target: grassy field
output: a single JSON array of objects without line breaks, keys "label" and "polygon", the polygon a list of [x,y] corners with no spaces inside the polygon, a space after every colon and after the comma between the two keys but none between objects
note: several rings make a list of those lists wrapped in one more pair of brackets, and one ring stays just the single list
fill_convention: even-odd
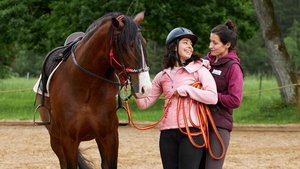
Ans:
[{"label": "grassy field", "polygon": [[24,78],[12,78],[10,79],[0,80],[0,119],[32,119],[33,117],[33,112],[35,107],[34,104],[35,99],[35,95],[32,89],[33,86],[36,80],[37,79],[32,79],[28,80]]},{"label": "grassy field", "polygon": [[[244,91],[244,99],[241,107],[234,111],[234,119],[235,123],[240,123],[244,124],[251,123],[268,123],[277,124],[296,123],[300,123],[300,117],[297,106],[286,104],[281,102],[279,92],[275,79],[271,78],[264,78],[261,82],[261,89],[259,88],[260,82],[258,78],[249,76],[245,78]],[[6,119],[10,120],[14,119],[25,120],[29,120],[33,119],[33,113],[35,109],[35,94],[32,90],[32,87],[37,79],[13,78],[8,79],[0,80],[0,119]],[[133,99],[130,99],[131,107],[134,116],[134,120],[139,121],[156,121],[161,118],[163,101],[159,100],[156,104],[147,110],[141,111],[137,109]],[[125,110],[118,110],[118,114],[121,120],[126,121],[127,118]]]}]

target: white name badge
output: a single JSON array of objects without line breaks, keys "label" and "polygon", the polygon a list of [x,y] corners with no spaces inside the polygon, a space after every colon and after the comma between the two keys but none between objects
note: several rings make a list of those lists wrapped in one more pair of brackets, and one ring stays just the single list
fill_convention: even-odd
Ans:
[{"label": "white name badge", "polygon": [[212,73],[217,75],[221,75],[222,71],[220,70],[216,70],[215,68],[212,72]]}]

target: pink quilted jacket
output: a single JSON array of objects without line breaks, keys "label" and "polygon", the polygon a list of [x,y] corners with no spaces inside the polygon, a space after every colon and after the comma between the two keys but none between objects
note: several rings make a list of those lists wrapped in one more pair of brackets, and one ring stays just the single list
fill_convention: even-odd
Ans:
[{"label": "pink quilted jacket", "polygon": [[[136,103],[139,109],[145,109],[153,105],[160,97],[163,93],[164,101],[164,108],[172,96],[171,103],[168,108],[166,115],[163,119],[160,124],[160,130],[162,130],[178,128],[177,117],[177,108],[178,96],[172,97],[176,90],[180,96],[185,96],[191,99],[207,104],[216,104],[218,99],[217,94],[216,85],[214,79],[208,69],[204,67],[200,61],[195,61],[197,62],[192,62],[186,66],[177,68],[177,70],[169,68],[163,70],[156,75],[152,82],[152,90],[149,96],[145,98],[136,99]],[[198,124],[198,119],[196,113],[195,104],[191,108],[191,116],[194,123]],[[190,85],[196,82],[201,82],[203,87],[200,89],[195,88]],[[188,114],[189,110],[188,101],[186,101],[184,108],[188,118],[189,116]],[[184,127],[183,118],[182,113],[179,118],[180,127]],[[189,127],[191,124],[189,121]],[[181,113],[184,111],[180,111]]]}]

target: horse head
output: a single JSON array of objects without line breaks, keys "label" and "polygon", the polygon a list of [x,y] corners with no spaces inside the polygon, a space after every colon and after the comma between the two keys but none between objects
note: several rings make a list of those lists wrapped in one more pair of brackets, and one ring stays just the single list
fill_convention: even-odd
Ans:
[{"label": "horse head", "polygon": [[136,97],[143,97],[148,95],[151,90],[151,83],[149,73],[149,68],[147,65],[147,61],[146,42],[142,34],[138,24],[142,21],[144,17],[144,13],[142,11],[133,18],[124,15],[120,15],[112,18],[113,40],[113,45],[110,54],[110,59],[113,63],[115,69],[120,80],[127,83],[131,85],[133,95]]}]

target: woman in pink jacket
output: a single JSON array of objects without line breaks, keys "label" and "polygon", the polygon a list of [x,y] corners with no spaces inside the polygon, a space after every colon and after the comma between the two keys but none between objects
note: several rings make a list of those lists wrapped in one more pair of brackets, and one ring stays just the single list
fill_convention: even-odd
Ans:
[{"label": "woman in pink jacket", "polygon": [[[153,105],[160,97],[162,94],[164,99],[165,115],[160,124],[160,137],[159,144],[162,163],[164,169],[198,169],[203,153],[203,148],[197,148],[192,145],[187,135],[183,134],[178,128],[185,130],[185,125],[182,114],[177,120],[177,105],[179,96],[184,97],[206,104],[217,104],[217,93],[215,81],[208,69],[203,66],[198,56],[193,54],[193,47],[197,41],[197,37],[188,29],[181,27],[179,27],[172,30],[168,35],[166,40],[167,52],[164,56],[163,64],[164,69],[155,76],[152,83],[152,90],[149,96],[145,98],[140,98],[135,101],[140,109],[145,109]],[[200,130],[193,127],[191,121],[197,125],[199,123],[195,105],[189,107],[188,102],[184,102],[184,112],[188,115],[189,111],[191,111],[191,120],[188,122],[189,130],[195,132]],[[203,144],[203,138],[200,136],[195,136],[194,139],[197,144]],[[200,89],[190,86],[196,82],[201,82],[202,88]]]}]

